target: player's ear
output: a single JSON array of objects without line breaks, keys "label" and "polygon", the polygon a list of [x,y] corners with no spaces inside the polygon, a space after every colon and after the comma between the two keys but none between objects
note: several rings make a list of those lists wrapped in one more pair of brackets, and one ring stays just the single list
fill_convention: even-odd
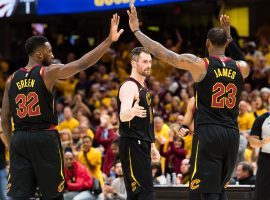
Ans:
[{"label": "player's ear", "polygon": [[37,51],[36,54],[38,58],[38,59],[42,59],[43,57],[43,53],[42,55],[41,51]]},{"label": "player's ear", "polygon": [[131,60],[131,66],[134,67],[136,66],[136,61],[135,60]]},{"label": "player's ear", "polygon": [[229,44],[228,39],[225,44],[225,48],[227,48]]},{"label": "player's ear", "polygon": [[210,47],[210,43],[211,43],[209,39],[206,39],[206,48],[208,49]]}]

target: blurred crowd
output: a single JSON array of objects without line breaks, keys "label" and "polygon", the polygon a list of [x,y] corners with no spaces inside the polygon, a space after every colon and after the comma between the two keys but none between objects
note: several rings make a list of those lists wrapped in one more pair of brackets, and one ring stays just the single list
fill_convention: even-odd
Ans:
[{"label": "blurred crowd", "polygon": [[[55,88],[55,104],[59,122],[58,128],[64,153],[65,169],[65,175],[67,182],[67,192],[64,199],[126,199],[125,189],[122,176],[121,163],[119,163],[119,134],[118,130],[119,124],[117,102],[117,92],[120,85],[129,75],[130,69],[130,50],[139,45],[136,41],[118,44],[109,50],[95,66],[72,77],[58,82]],[[162,156],[160,163],[152,163],[153,184],[168,184],[168,174],[172,175],[171,181],[175,184],[188,184],[189,176],[189,160],[191,152],[193,134],[191,130],[186,137],[181,138],[176,135],[184,117],[189,99],[194,96],[194,83],[189,73],[172,67],[165,63],[153,58],[152,75],[147,78],[147,85],[152,95],[152,102],[155,116],[154,121],[156,145]],[[241,95],[240,110],[238,119],[241,139],[239,150],[237,165],[230,184],[254,184],[257,166],[258,150],[251,148],[248,141],[249,133],[255,119],[269,110],[270,100],[270,56],[269,45],[261,45],[253,41],[243,40],[241,48],[251,67],[251,73],[245,81],[244,90]],[[175,36],[164,40],[163,45],[178,53],[183,53],[188,43],[177,30]],[[2,95],[6,79],[13,70],[8,61],[0,54],[0,90]],[[82,54],[71,50],[66,53],[64,60],[55,58],[54,63],[65,63],[72,62]],[[191,52],[203,57],[204,53],[187,49],[187,52]]]}]

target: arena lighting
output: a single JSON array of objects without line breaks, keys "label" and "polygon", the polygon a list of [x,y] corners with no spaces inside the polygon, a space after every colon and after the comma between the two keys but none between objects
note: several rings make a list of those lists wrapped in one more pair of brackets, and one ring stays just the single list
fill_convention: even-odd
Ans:
[{"label": "arena lighting", "polygon": [[[38,0],[37,7],[37,15],[58,14],[78,13],[85,12],[95,12],[99,11],[110,10],[125,9],[129,7],[129,3],[133,0]],[[191,1],[192,0],[136,0],[134,5],[138,7],[143,6],[157,5],[162,4],[175,3]]]},{"label": "arena lighting", "polygon": [[36,12],[36,8],[37,0],[0,0],[0,18],[5,17],[11,17],[15,15],[24,15],[35,14]]},{"label": "arena lighting", "polygon": [[20,2],[25,3],[25,12],[26,14],[30,14],[30,3],[35,2],[35,0],[20,0]]},{"label": "arena lighting", "polygon": [[149,31],[158,32],[160,31],[160,27],[156,26],[148,26],[147,28]]}]

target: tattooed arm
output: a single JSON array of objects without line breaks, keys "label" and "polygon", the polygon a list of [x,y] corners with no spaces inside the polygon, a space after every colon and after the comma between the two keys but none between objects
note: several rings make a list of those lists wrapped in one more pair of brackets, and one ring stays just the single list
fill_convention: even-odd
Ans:
[{"label": "tattooed arm", "polygon": [[135,35],[136,37],[144,47],[150,51],[154,56],[163,61],[171,65],[180,69],[188,70],[192,75],[194,80],[197,82],[201,80],[205,76],[206,72],[206,70],[205,65],[203,59],[200,58],[192,54],[178,54],[164,47],[164,46],[148,37],[139,30],[139,26],[136,9],[131,3],[130,12],[129,10],[127,11],[129,16],[129,24],[131,29]]}]

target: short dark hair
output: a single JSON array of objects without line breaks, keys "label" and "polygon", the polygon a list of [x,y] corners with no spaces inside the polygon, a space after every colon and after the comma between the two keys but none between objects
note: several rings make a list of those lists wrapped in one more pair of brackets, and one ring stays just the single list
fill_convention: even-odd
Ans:
[{"label": "short dark hair", "polygon": [[219,46],[224,46],[227,40],[227,38],[226,34],[223,30],[223,29],[216,27],[211,29],[210,29],[207,34],[207,38],[210,40],[213,45],[217,46],[221,47]]},{"label": "short dark hair", "polygon": [[253,169],[251,165],[252,164],[247,163],[249,162],[243,161],[238,164],[242,166],[242,170],[246,172],[248,172],[249,176],[252,176],[253,174]]},{"label": "short dark hair", "polygon": [[131,60],[136,60],[137,58],[141,53],[142,52],[147,53],[145,54],[150,54],[150,53],[146,48],[142,47],[135,47],[131,52]]},{"label": "short dark hair", "polygon": [[46,37],[42,36],[33,36],[29,38],[28,38],[25,43],[25,49],[28,56],[32,54],[33,54],[34,51],[38,48],[42,46],[47,42],[48,42],[48,39]]},{"label": "short dark hair", "polygon": [[114,166],[115,166],[119,163],[121,163],[120,159],[116,159],[114,162]]},{"label": "short dark hair", "polygon": [[111,145],[114,144],[118,146],[119,146],[120,140],[120,138],[118,137],[112,141]]}]

